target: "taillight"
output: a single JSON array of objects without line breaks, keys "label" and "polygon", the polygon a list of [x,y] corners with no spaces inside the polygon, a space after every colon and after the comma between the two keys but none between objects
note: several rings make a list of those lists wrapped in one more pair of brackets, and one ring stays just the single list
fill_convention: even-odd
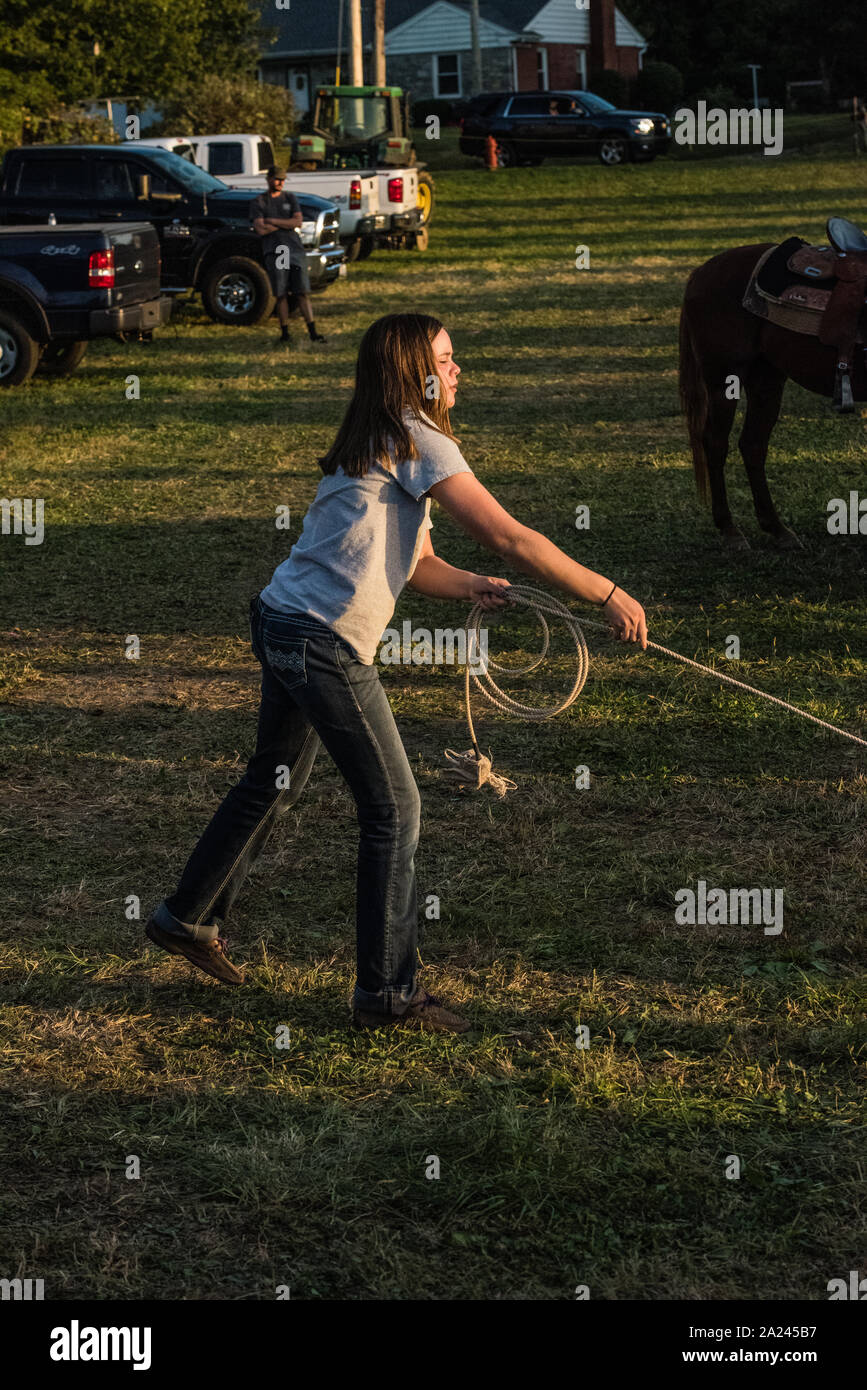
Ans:
[{"label": "taillight", "polygon": [[403,177],[395,177],[388,180],[388,199],[390,202],[399,203],[403,202]]},{"label": "taillight", "polygon": [[95,288],[110,288],[115,286],[115,258],[114,247],[107,250],[101,250],[91,253],[89,260],[89,286]]},{"label": "taillight", "polygon": [[361,194],[361,181],[357,179],[353,179],[350,184],[349,209],[360,209],[362,201]]}]

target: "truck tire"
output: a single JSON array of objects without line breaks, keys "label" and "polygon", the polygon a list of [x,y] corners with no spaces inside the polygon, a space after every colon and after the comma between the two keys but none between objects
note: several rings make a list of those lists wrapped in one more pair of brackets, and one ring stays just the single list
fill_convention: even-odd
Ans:
[{"label": "truck tire", "polygon": [[514,167],[518,161],[518,157],[516,149],[513,143],[508,141],[497,140],[496,150],[498,165],[501,167]]},{"label": "truck tire", "polygon": [[58,377],[66,377],[72,374],[85,356],[89,344],[87,340],[58,340],[47,343],[43,350],[37,370],[42,374]]},{"label": "truck tire", "polygon": [[410,245],[410,249],[421,251],[425,251],[429,243],[429,229],[427,225],[423,225],[417,230],[412,238]]},{"label": "truck tire", "polygon": [[616,132],[605,132],[600,139],[598,153],[598,157],[601,163],[607,167],[613,167],[629,162],[629,148],[628,141],[620,134]]},{"label": "truck tire", "polygon": [[345,252],[345,260],[347,264],[351,264],[355,262],[360,258],[361,252],[361,238],[358,237],[348,243],[343,243]]},{"label": "truck tire", "polygon": [[359,246],[358,259],[363,260],[369,257],[375,249],[375,239],[371,236],[364,236],[360,238]]},{"label": "truck tire", "polygon": [[203,305],[207,314],[216,322],[233,325],[250,325],[262,323],[271,315],[275,302],[266,270],[259,262],[244,256],[231,256],[213,263],[205,269],[200,284]]},{"label": "truck tire", "polygon": [[435,203],[435,188],[434,181],[428,173],[419,171],[417,176],[418,186],[417,204],[420,212],[420,225],[425,226],[431,221]]},{"label": "truck tire", "polygon": [[39,346],[20,319],[10,312],[0,309],[0,387],[20,385],[27,381],[35,371],[39,358]]}]

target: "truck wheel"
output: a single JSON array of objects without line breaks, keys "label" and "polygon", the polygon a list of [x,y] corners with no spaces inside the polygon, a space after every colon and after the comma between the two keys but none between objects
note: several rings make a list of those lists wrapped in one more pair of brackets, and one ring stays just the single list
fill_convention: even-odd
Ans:
[{"label": "truck wheel", "polygon": [[496,146],[497,160],[500,167],[514,167],[517,163],[517,153],[515,147],[511,142],[498,140]]},{"label": "truck wheel", "polygon": [[425,225],[419,228],[412,239],[411,248],[418,251],[426,251],[429,241],[429,228]]},{"label": "truck wheel", "polygon": [[40,373],[57,377],[66,377],[74,372],[86,354],[88,346],[88,340],[59,340],[48,343],[43,350],[38,367]]},{"label": "truck wheel", "polygon": [[435,187],[434,182],[430,175],[425,172],[419,172],[417,176],[417,204],[420,216],[420,225],[424,226],[430,222],[435,204]]},{"label": "truck wheel", "polygon": [[39,347],[22,322],[11,313],[0,310],[0,386],[14,386],[22,384],[30,378],[35,370],[39,359]]},{"label": "truck wheel", "polygon": [[235,325],[249,325],[261,323],[269,317],[274,307],[275,300],[265,268],[253,259],[242,256],[232,256],[214,263],[205,270],[201,286],[202,301],[207,314],[216,322]]},{"label": "truck wheel", "polygon": [[610,133],[601,137],[598,153],[600,162],[607,167],[611,167],[625,163],[628,159],[628,148],[626,140],[618,135]]},{"label": "truck wheel", "polygon": [[367,258],[371,255],[375,248],[375,241],[373,237],[369,236],[362,236],[359,241],[359,246],[358,259],[362,260]]},{"label": "truck wheel", "polygon": [[344,244],[345,256],[345,261],[349,264],[356,262],[360,258],[361,250],[361,238],[357,238],[352,241]]}]

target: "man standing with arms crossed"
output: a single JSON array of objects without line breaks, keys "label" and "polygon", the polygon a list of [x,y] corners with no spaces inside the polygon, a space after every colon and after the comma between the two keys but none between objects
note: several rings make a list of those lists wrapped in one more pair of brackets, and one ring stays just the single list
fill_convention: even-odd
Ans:
[{"label": "man standing with arms crossed", "polygon": [[271,166],[267,171],[268,192],[258,195],[250,204],[249,215],[255,231],[262,239],[263,257],[273,292],[276,297],[281,329],[280,343],[290,344],[288,296],[290,292],[296,296],[311,339],[315,342],[325,341],[325,337],[317,332],[309,296],[310,284],[306,266],[304,248],[297,231],[304,218],[297,199],[291,191],[284,191],[285,170],[278,166]]}]

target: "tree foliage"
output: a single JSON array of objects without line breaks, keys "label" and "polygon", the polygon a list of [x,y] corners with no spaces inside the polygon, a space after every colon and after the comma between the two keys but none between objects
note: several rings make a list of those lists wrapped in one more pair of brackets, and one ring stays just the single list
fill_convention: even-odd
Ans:
[{"label": "tree foliage", "polygon": [[645,63],[638,75],[633,86],[632,97],[636,104],[645,109],[669,113],[674,110],[684,95],[684,80],[680,71],[670,63],[659,61],[650,61]]},{"label": "tree foliage", "polygon": [[672,63],[684,74],[687,96],[703,96],[704,90],[728,85],[736,92],[738,102],[752,97],[752,76],[746,64],[760,63],[759,92],[780,104],[784,99],[786,82],[827,77],[833,96],[839,97],[859,92],[867,85],[867,35],[863,0],[836,0],[824,6],[812,0],[752,0],[748,6],[725,0],[689,0],[685,3],[662,3],[658,0],[623,0],[623,10],[649,41],[648,58]]},{"label": "tree foliage", "polygon": [[137,97],[161,102],[185,84],[206,74],[253,77],[261,18],[248,0],[134,0],[76,0],[70,5],[34,3],[30,0],[0,0],[0,96],[6,86],[22,104],[37,109],[109,96]]},{"label": "tree foliage", "polygon": [[285,88],[242,78],[208,76],[197,82],[189,82],[163,102],[159,130],[166,134],[193,135],[244,132],[263,134],[279,145],[295,125],[295,113],[291,95]]}]

